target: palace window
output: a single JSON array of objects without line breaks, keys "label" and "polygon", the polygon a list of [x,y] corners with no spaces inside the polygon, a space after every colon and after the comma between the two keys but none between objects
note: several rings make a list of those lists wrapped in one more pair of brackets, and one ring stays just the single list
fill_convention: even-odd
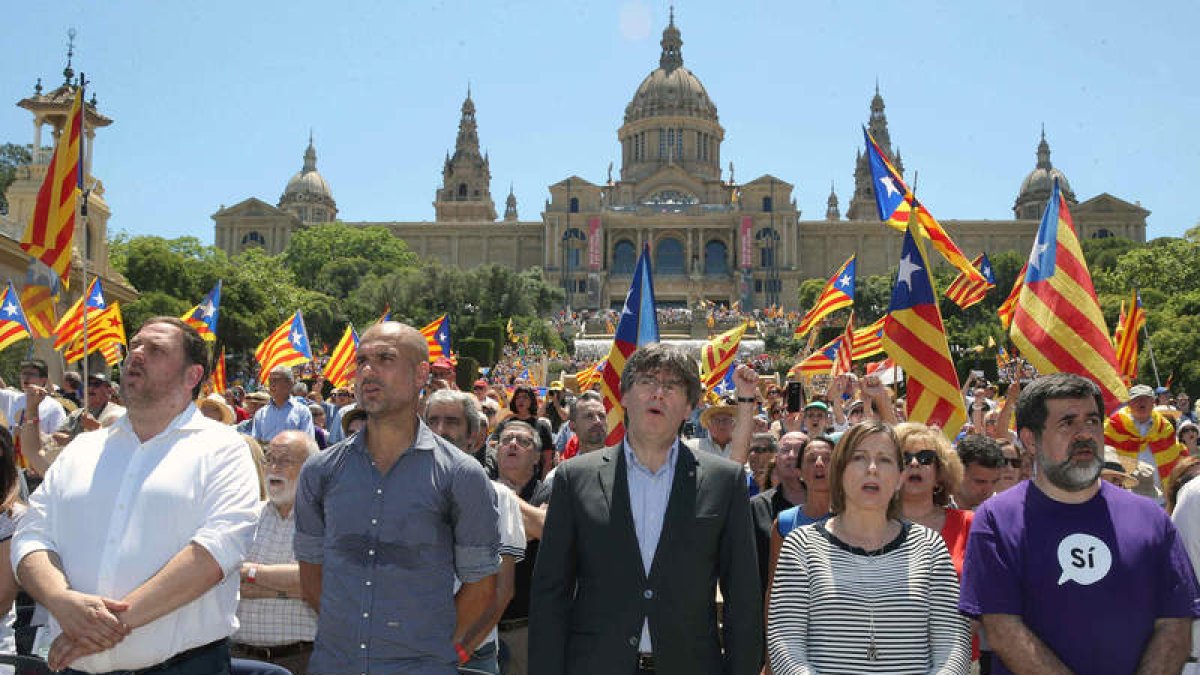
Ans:
[{"label": "palace window", "polygon": [[681,275],[685,273],[685,260],[683,244],[676,238],[665,238],[658,243],[655,256],[655,273],[662,275]]},{"label": "palace window", "polygon": [[632,274],[635,266],[635,246],[630,240],[621,240],[616,243],[613,250],[613,257],[611,267],[611,272],[615,274]]},{"label": "palace window", "polygon": [[578,213],[580,209],[579,208],[579,199],[576,197],[571,197],[569,204],[569,211],[572,213]]},{"label": "palace window", "polygon": [[704,275],[724,275],[729,273],[728,254],[728,249],[724,242],[717,240],[713,240],[706,243],[704,249]]},{"label": "palace window", "polygon": [[265,238],[258,231],[252,231],[244,235],[241,241],[243,246],[251,246],[256,245],[265,247],[266,243]]}]

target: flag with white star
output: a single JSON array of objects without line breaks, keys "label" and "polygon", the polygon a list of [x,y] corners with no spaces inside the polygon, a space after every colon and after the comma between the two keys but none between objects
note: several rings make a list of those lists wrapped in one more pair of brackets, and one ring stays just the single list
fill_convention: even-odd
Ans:
[{"label": "flag with white star", "polygon": [[311,348],[301,312],[297,310],[289,319],[285,321],[257,346],[254,356],[260,365],[260,380],[265,383],[268,379],[270,371],[279,366],[293,366],[311,362],[312,358]]},{"label": "flag with white star", "polygon": [[180,318],[196,329],[206,341],[215,341],[216,337],[219,312],[222,281],[218,280],[212,290],[207,294],[202,302],[192,308]]},{"label": "flag with white star", "polygon": [[947,338],[928,270],[928,265],[909,228],[905,234],[897,276],[883,334],[883,345],[886,352],[908,375],[906,402],[907,418],[912,421],[939,426],[948,439],[954,439],[967,419],[965,407],[955,366],[950,354]]},{"label": "flag with white star", "polygon": [[834,274],[829,280],[814,304],[813,308],[805,315],[794,332],[794,338],[801,338],[817,325],[820,320],[839,309],[852,306],[854,301],[856,272],[856,255],[852,255]]},{"label": "flag with white star", "polygon": [[982,253],[972,261],[972,266],[978,270],[985,280],[981,281],[970,278],[964,273],[960,273],[947,288],[945,296],[961,308],[966,309],[981,301],[995,284],[994,272],[986,253]]},{"label": "flag with white star", "polygon": [[1120,376],[1116,356],[1067,205],[1062,199],[1059,185],[1056,179],[1031,252],[1011,323],[1010,337],[1022,356],[1040,373],[1071,372],[1090,379],[1100,386],[1108,412],[1128,400],[1128,391]]},{"label": "flag with white star", "polygon": [[425,338],[429,351],[429,359],[431,363],[443,356],[452,360],[450,335],[451,329],[448,314],[444,314],[419,330]]},{"label": "flag with white star", "polygon": [[[60,350],[66,349],[89,327],[85,325],[85,299],[86,301],[86,313],[91,314],[106,310],[107,306],[100,278],[96,276],[89,285],[85,294],[78,299],[56,325],[53,332],[55,336],[54,348]],[[92,321],[89,316],[88,322]]]},{"label": "flag with white star", "polygon": [[0,351],[25,338],[32,337],[32,332],[18,296],[10,280],[0,300]]}]

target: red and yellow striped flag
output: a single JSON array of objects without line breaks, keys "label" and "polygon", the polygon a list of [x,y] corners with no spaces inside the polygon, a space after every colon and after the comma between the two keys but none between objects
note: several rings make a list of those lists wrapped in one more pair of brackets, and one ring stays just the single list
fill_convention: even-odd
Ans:
[{"label": "red and yellow striped flag", "polygon": [[1119,374],[1116,358],[1067,204],[1062,200],[1059,184],[1056,180],[1028,261],[1027,270],[1010,329],[1011,340],[1022,356],[1041,373],[1070,372],[1090,379],[1101,388],[1107,412],[1113,410],[1128,400],[1128,391]]},{"label": "red and yellow striped flag", "polygon": [[47,265],[61,280],[64,288],[68,286],[74,234],[83,178],[82,150],[84,133],[83,98],[83,86],[76,88],[73,102],[38,194],[31,218],[19,242],[20,246],[31,256]]},{"label": "red and yellow striped flag", "polygon": [[887,318],[886,314],[875,322],[865,327],[855,330],[853,334],[853,351],[852,360],[857,361],[869,358],[884,352],[882,339],[884,326]]},{"label": "red and yellow striped flag", "polygon": [[961,308],[966,309],[981,301],[995,284],[994,272],[986,254],[982,253],[970,263],[984,276],[983,281],[973,279],[960,272],[947,288],[944,295]]},{"label": "red and yellow striped flag", "polygon": [[1009,330],[1019,297],[1023,288],[1028,266],[1027,261],[1018,272],[1012,289],[1009,295],[1005,300],[997,311],[998,316],[1005,331]]},{"label": "red and yellow striped flag", "polygon": [[715,337],[701,348],[700,378],[705,390],[710,391],[725,378],[726,374],[738,352],[741,340],[747,328],[748,323],[744,322],[736,327]]},{"label": "red and yellow striped flag", "polygon": [[217,358],[214,361],[210,381],[211,391],[220,394],[224,394],[227,387],[227,380],[225,358],[225,348],[222,347]]},{"label": "red and yellow striped flag", "polygon": [[804,317],[795,330],[793,337],[799,339],[815,327],[820,320],[835,311],[853,305],[855,292],[856,266],[856,255],[852,255],[834,274],[828,281],[815,302],[813,307]]},{"label": "red and yellow striped flag", "polygon": [[335,388],[348,387],[352,384],[356,371],[357,348],[359,343],[359,338],[352,325],[348,324],[344,333],[324,367],[324,378]]},{"label": "red and yellow striped flag", "polygon": [[1146,321],[1146,314],[1141,302],[1140,293],[1134,289],[1128,313],[1122,312],[1123,316],[1118,322],[1114,344],[1116,357],[1120,372],[1127,382],[1136,380],[1138,368],[1138,335]]},{"label": "red and yellow striped flag", "polygon": [[841,374],[850,372],[852,367],[852,357],[854,349],[854,333],[853,310],[852,310],[846,324],[841,341],[838,347],[830,372],[830,377],[836,377]]},{"label": "red and yellow striped flag", "polygon": [[26,285],[19,295],[31,331],[34,337],[43,338],[50,337],[57,320],[55,313],[54,300],[51,289],[43,285]]},{"label": "red and yellow striped flag", "polygon": [[[119,302],[114,301],[104,310],[89,314],[88,321],[87,344],[87,353],[93,353],[101,350],[110,344],[126,345],[126,335]],[[63,354],[67,363],[73,363],[83,358],[84,354],[84,336],[80,332]],[[113,353],[111,349],[105,354],[106,362]],[[116,352],[116,361],[120,360],[119,352]]]}]

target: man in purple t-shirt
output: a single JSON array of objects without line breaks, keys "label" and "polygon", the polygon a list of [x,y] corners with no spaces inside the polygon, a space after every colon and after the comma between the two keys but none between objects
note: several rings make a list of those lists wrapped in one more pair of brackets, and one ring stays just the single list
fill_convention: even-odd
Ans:
[{"label": "man in purple t-shirt", "polygon": [[1037,476],[985,501],[976,512],[968,542],[959,607],[964,614],[979,618],[997,657],[992,673],[1178,673],[1189,654],[1191,620],[1200,615],[1197,584],[1184,547],[1166,513],[1152,501],[1098,480],[1103,464],[1103,400],[1095,383],[1079,376],[1061,373],[1039,378],[1022,391],[1016,406],[1016,425],[1023,445],[1036,453]]}]

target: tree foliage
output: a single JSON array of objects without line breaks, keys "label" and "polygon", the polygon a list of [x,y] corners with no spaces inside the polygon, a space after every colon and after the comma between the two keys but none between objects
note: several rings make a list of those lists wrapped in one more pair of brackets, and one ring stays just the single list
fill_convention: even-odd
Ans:
[{"label": "tree foliage", "polygon": [[8,188],[16,178],[19,167],[29,165],[32,159],[30,146],[6,143],[0,146],[0,212],[7,211],[8,203],[5,195]]}]

